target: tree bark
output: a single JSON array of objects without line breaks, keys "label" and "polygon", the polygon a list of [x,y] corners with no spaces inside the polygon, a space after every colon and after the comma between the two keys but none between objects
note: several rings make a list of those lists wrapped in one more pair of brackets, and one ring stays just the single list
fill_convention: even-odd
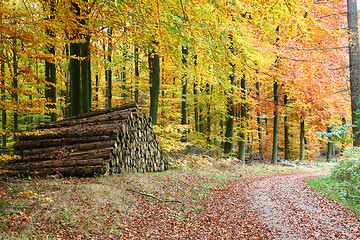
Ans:
[{"label": "tree bark", "polygon": [[[290,160],[290,147],[289,130],[289,126],[287,120],[288,117],[286,115],[284,118],[284,137],[285,149],[284,156],[285,160]],[[284,96],[284,105],[286,106],[288,102],[286,93]]]},{"label": "tree bark", "polygon": [[160,60],[155,48],[158,44],[158,43],[154,41],[153,44],[154,44],[154,48],[150,54],[149,55],[149,59],[150,81],[150,115],[152,122],[153,126],[157,124],[158,106],[159,95],[160,89]]},{"label": "tree bark", "polygon": [[99,105],[99,75],[98,72],[95,76],[95,97],[96,107],[100,106]]},{"label": "tree bark", "polygon": [[[329,137],[329,141],[327,147],[327,162],[330,162],[332,157],[333,151],[333,143]],[[331,133],[331,129],[329,125],[327,128],[327,133]]]},{"label": "tree bark", "polygon": [[[81,44],[76,41],[77,37],[76,38],[75,33],[74,32],[71,38],[73,42],[70,43],[70,56],[71,54],[70,63],[70,96],[71,108],[70,115],[73,116],[80,115],[81,113],[82,98],[81,87],[81,66],[79,58],[81,53]],[[77,16],[80,16],[80,9],[77,3],[73,3],[73,9]]]},{"label": "tree bark", "polygon": [[107,79],[106,84],[106,92],[107,104],[107,108],[111,108],[112,106],[112,70],[111,66],[112,58],[112,28],[110,27],[108,27],[108,44],[107,61],[106,76]]},{"label": "tree bark", "polygon": [[[229,77],[231,87],[227,97],[227,111],[226,128],[225,133],[224,152],[225,154],[229,154],[233,151],[234,143],[234,121],[235,117],[234,96],[234,90],[233,86],[235,85],[235,64],[233,64],[230,60],[231,72],[231,73]],[[229,38],[230,42],[229,49],[232,55],[234,55],[233,36],[229,33]]]},{"label": "tree bark", "polygon": [[89,113],[91,109],[91,73],[90,56],[89,51],[90,41],[90,37],[86,35],[85,39],[85,43],[81,43],[81,58],[82,56],[81,65],[81,73],[82,93],[82,113]]},{"label": "tree bark", "polygon": [[[187,92],[188,84],[187,73],[185,72],[182,78],[182,91],[181,118],[181,123],[182,125],[186,125],[187,123]],[[187,68],[188,48],[183,46],[182,49],[182,62],[184,66],[185,70]],[[186,129],[183,133],[182,139],[180,139],[184,142],[188,141],[187,140],[187,131]]]},{"label": "tree bark", "polygon": [[352,120],[353,126],[353,132],[354,136],[353,145],[356,146],[360,146],[360,134],[356,134],[359,132],[360,120],[359,112],[360,108],[360,70],[359,47],[358,25],[358,21],[357,0],[347,0],[347,6],[348,26],[350,38],[349,47],[350,76],[351,101]]},{"label": "tree bark", "polygon": [[[56,108],[56,85],[55,87],[56,81],[56,67],[55,63],[45,60],[45,80],[52,84],[50,84],[46,86],[45,93],[45,97],[48,101],[49,99],[51,103],[46,106],[52,111],[49,113],[51,122],[52,121],[56,121],[57,115],[56,117],[56,112],[54,112]],[[54,19],[55,15],[55,2],[52,0],[50,2],[50,20]],[[54,56],[55,54],[55,49],[52,45],[48,47],[48,53]],[[56,37],[55,36],[54,32],[48,29],[46,32],[49,37],[54,39]]]},{"label": "tree bark", "polygon": [[272,154],[271,163],[277,163],[277,157],[278,139],[278,104],[279,106],[278,97],[278,84],[275,79],[275,81],[273,86],[274,90],[274,102],[275,104],[274,109],[274,113],[273,132],[273,143]]},{"label": "tree bark", "polygon": [[242,77],[241,81],[242,101],[240,109],[240,131],[239,136],[240,138],[238,142],[238,157],[239,161],[245,163],[246,157],[246,122],[247,112],[246,95],[247,85],[245,73]]},{"label": "tree bark", "polygon": [[139,66],[139,58],[138,47],[135,47],[134,52],[134,60],[135,82],[135,94],[134,92],[135,101],[138,105],[139,101],[139,79],[140,75]]},{"label": "tree bark", "polygon": [[305,157],[305,122],[302,117],[300,121],[300,161],[304,161]]},{"label": "tree bark", "polygon": [[[234,127],[235,111],[233,98],[234,92],[233,86],[230,90],[231,91],[229,94],[227,101],[228,102],[227,109],[226,132],[225,130],[224,154],[229,154],[233,151],[234,141]],[[235,67],[236,66],[232,65],[232,73],[229,77],[230,81],[231,86],[235,85]]]},{"label": "tree bark", "polygon": [[257,98],[259,102],[259,107],[257,119],[258,126],[258,130],[259,146],[259,155],[262,159],[264,157],[264,153],[263,138],[262,120],[261,105],[260,97],[261,89],[261,84],[260,82],[256,82],[257,96]]},{"label": "tree bark", "polygon": [[[17,48],[17,41],[15,38],[13,41],[13,50],[12,48],[13,54],[13,78],[12,87],[15,89],[19,88],[18,87],[18,81],[17,77],[18,71],[18,66],[17,51],[16,46]],[[13,128],[14,140],[17,141],[18,123],[18,115],[17,111],[14,111],[13,116]],[[15,103],[18,102],[18,94],[14,92],[12,94],[12,98]]]},{"label": "tree bark", "polygon": [[[5,132],[6,132],[7,128],[7,117],[6,110],[4,109],[2,109],[2,130]],[[4,81],[5,73],[5,64],[4,60],[1,61],[1,65],[0,69],[2,78],[1,83],[2,86],[5,86],[5,79]],[[7,137],[6,133],[4,133],[2,136],[2,146],[3,154],[6,150],[7,146]],[[2,96],[1,97],[1,101],[4,102],[5,100],[5,91],[3,88],[1,91]],[[2,56],[3,54],[3,52],[2,50]],[[3,59],[3,56],[2,57],[1,59]]]}]

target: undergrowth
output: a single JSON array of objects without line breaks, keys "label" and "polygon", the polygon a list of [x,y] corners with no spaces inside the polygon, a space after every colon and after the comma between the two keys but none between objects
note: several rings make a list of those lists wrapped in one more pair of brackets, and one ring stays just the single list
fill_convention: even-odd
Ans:
[{"label": "undergrowth", "polygon": [[333,168],[331,174],[324,176],[317,177],[309,180],[309,185],[316,190],[322,194],[349,207],[353,211],[360,216],[360,148],[354,148],[344,152],[343,156],[339,160],[337,164]]}]

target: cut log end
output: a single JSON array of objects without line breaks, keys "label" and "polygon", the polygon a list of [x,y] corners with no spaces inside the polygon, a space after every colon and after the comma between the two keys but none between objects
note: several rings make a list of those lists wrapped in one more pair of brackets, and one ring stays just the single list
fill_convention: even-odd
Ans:
[{"label": "cut log end", "polygon": [[153,130],[150,118],[137,110],[136,106],[132,104],[111,109],[104,110],[51,123],[38,127],[39,131],[56,131],[58,134],[53,134],[21,136],[19,142],[15,146],[15,152],[23,158],[9,162],[4,168],[14,173],[15,171],[20,175],[46,175],[59,174],[63,176],[93,176],[97,174],[118,174],[124,172],[148,172],[163,171],[168,169],[168,163],[161,153],[160,145]]}]

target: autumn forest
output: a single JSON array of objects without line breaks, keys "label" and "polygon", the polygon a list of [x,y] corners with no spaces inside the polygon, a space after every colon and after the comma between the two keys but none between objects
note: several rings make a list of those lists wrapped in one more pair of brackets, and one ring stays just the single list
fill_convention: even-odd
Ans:
[{"label": "autumn forest", "polygon": [[[326,149],[329,141],[336,141],[339,146],[349,143],[346,133],[351,131],[351,111],[349,57],[348,48],[351,36],[348,32],[346,1],[290,0],[253,1],[245,0],[120,0],[7,0],[0,3],[0,56],[1,72],[0,93],[1,129],[3,158],[11,158],[12,146],[19,135],[33,130],[37,125],[76,115],[127,103],[136,102],[141,111],[149,113],[164,151],[172,151],[189,143],[208,149],[215,149],[222,154],[235,156],[242,162],[258,159],[275,162],[280,158],[305,160],[317,156],[320,150]],[[332,131],[338,132],[342,129],[340,137],[329,137]]]}]

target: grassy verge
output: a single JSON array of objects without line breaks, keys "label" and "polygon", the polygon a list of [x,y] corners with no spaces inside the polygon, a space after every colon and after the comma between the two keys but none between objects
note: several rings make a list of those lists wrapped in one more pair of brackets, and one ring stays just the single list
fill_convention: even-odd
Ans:
[{"label": "grassy verge", "polygon": [[194,166],[191,158],[169,171],[158,173],[126,173],[118,175],[87,178],[45,179],[41,178],[22,180],[16,180],[0,183],[0,239],[55,239],[64,238],[81,239],[111,236],[121,236],[121,232],[127,228],[132,219],[143,216],[148,209],[149,204],[159,203],[157,199],[145,196],[129,191],[129,189],[151,195],[163,200],[179,200],[181,204],[174,203],[166,205],[165,209],[168,216],[186,221],[186,214],[190,211],[202,211],[200,203],[211,191],[225,184],[245,178],[261,175],[267,175],[276,173],[293,171],[294,168],[271,165],[258,165],[246,166],[228,162],[220,161]]},{"label": "grassy verge", "polygon": [[321,194],[338,202],[348,207],[357,214],[360,215],[360,193],[356,185],[349,182],[344,181],[340,182],[330,174],[328,175],[322,176],[311,179],[308,182],[310,186]]}]

